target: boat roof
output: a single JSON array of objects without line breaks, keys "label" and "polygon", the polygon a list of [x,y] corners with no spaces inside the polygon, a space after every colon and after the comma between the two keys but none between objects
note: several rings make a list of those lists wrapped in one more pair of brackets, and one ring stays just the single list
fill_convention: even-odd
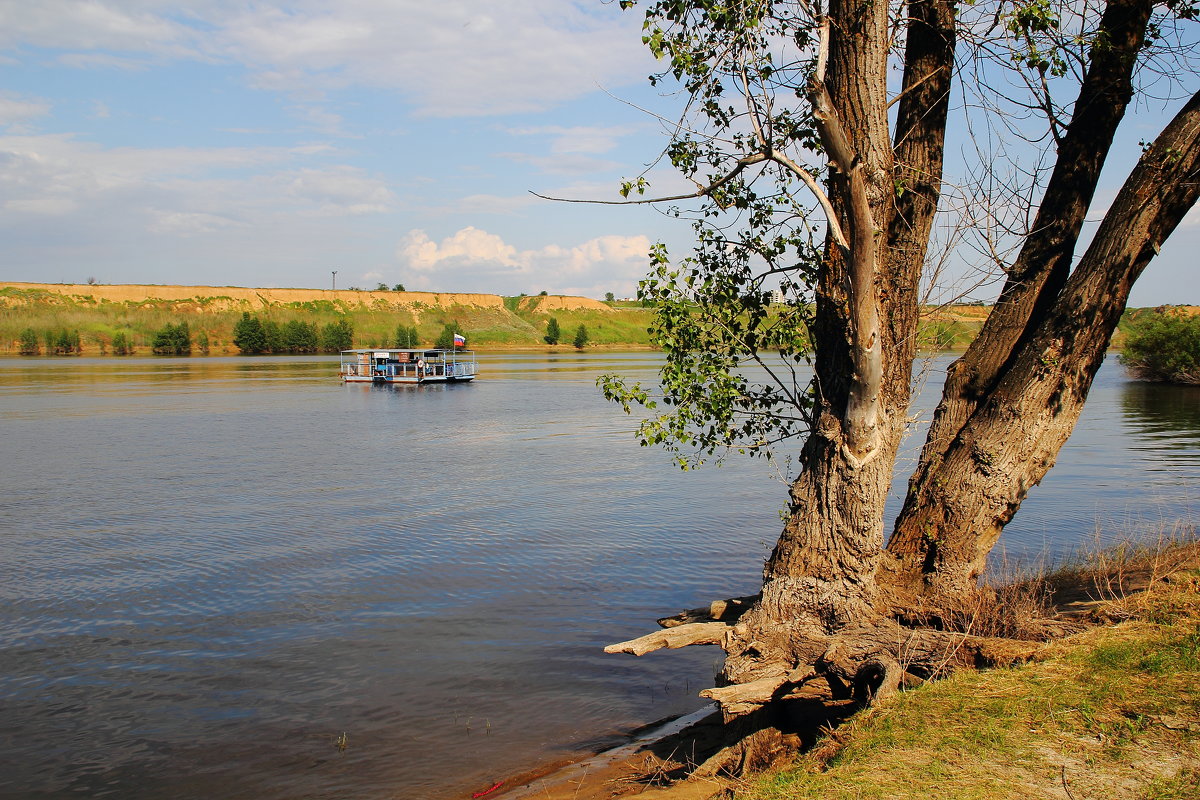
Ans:
[{"label": "boat roof", "polygon": [[471,353],[473,351],[463,348],[448,349],[442,348],[390,348],[381,347],[377,348],[362,348],[345,350],[339,351],[344,354],[375,353],[401,353],[418,354],[433,353],[440,354],[444,353],[455,354]]}]

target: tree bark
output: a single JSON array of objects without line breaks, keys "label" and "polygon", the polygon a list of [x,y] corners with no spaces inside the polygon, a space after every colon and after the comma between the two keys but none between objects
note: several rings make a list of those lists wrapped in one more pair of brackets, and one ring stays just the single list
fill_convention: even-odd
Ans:
[{"label": "tree bark", "polygon": [[1044,477],[1073,429],[1128,298],[1132,284],[1200,195],[1200,92],[1185,105],[1133,169],[1080,262],[1045,312],[1030,319],[1030,332],[989,391],[975,405],[975,410],[935,459],[923,465],[920,483],[914,482],[889,548],[903,556],[921,558],[927,588],[935,595],[948,596],[971,586],[984,567],[987,555],[1029,491]]},{"label": "tree bark", "polygon": [[[822,136],[834,165],[830,195],[850,245],[847,252],[829,242],[817,289],[816,350],[817,426],[802,450],[803,471],[791,488],[791,513],[764,570],[763,595],[724,638],[727,657],[722,682],[752,686],[753,690],[718,693],[735,713],[788,688],[823,660],[841,632],[879,618],[875,573],[883,542],[882,519],[899,442],[905,430],[918,309],[917,287],[940,189],[946,118],[954,52],[954,3],[943,0],[921,0],[910,5],[913,21],[906,45],[906,68],[894,144],[889,142],[886,115],[887,8],[883,3],[834,2],[830,9],[829,79],[814,92]],[[902,180],[907,191],[895,191]]]},{"label": "tree bark", "polygon": [[[961,586],[974,579],[970,572],[949,575],[950,563],[936,555],[938,548],[959,548],[954,539],[973,536],[973,531],[933,527],[924,509],[943,495],[949,478],[939,469],[956,447],[975,410],[991,401],[1002,378],[1013,365],[1019,349],[1033,337],[1065,285],[1080,232],[1114,136],[1133,93],[1132,75],[1153,6],[1151,0],[1112,0],[1105,9],[1091,61],[1060,148],[1056,164],[1031,231],[1010,271],[1004,289],[982,330],[963,356],[948,369],[942,401],[936,411],[918,464],[911,478],[907,499],[888,544],[890,570],[896,582],[918,592],[935,583],[946,587]],[[1017,511],[1014,505],[1001,526]]]}]

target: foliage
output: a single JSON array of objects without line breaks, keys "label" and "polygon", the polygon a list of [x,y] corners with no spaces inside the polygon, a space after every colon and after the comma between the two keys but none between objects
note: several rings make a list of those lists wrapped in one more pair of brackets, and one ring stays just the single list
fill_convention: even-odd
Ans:
[{"label": "foliage", "polygon": [[[607,399],[620,403],[628,414],[635,403],[653,411],[660,403],[670,410],[640,422],[638,439],[642,445],[661,445],[674,453],[678,464],[686,469],[704,462],[707,457],[731,451],[769,456],[775,442],[807,433],[812,390],[800,367],[805,364],[810,306],[804,303],[787,304],[781,312],[772,310],[770,296],[751,275],[750,257],[764,242],[752,236],[746,247],[736,247],[720,238],[704,218],[695,224],[699,242],[696,255],[677,268],[670,266],[665,248],[657,244],[652,253],[654,272],[639,285],[639,298],[655,309],[650,338],[666,353],[667,362],[660,373],[661,397],[655,398],[639,383],[630,384],[615,375],[604,375],[597,381]],[[811,260],[802,269],[807,274],[816,260],[815,248],[792,241],[776,245]],[[770,378],[766,381],[754,381],[745,367],[756,365]]]},{"label": "foliage", "polygon": [[450,350],[454,349],[454,336],[458,329],[458,325],[456,321],[453,323],[445,323],[435,342],[435,348],[439,349]]},{"label": "foliage", "polygon": [[81,353],[81,338],[78,330],[72,331],[65,328],[61,328],[57,330],[46,330],[45,339],[47,352],[56,355],[75,355]]},{"label": "foliage", "polygon": [[402,292],[406,291],[404,284],[398,283],[393,286],[393,291]]},{"label": "foliage", "polygon": [[581,350],[585,348],[589,342],[587,329],[585,325],[580,324],[576,330],[573,342],[574,347]]},{"label": "foliage", "polygon": [[196,340],[196,345],[202,355],[208,355],[210,351],[210,342],[209,337],[206,331],[202,330],[197,333]]},{"label": "foliage", "polygon": [[252,315],[248,312],[243,312],[241,320],[235,325],[233,333],[233,342],[243,354],[258,354],[268,350],[268,342],[262,324],[257,317]]},{"label": "foliage", "polygon": [[40,351],[37,333],[31,328],[26,328],[20,332],[19,345],[19,355],[38,355]]},{"label": "foliage", "polygon": [[395,338],[395,346],[399,348],[414,348],[419,347],[419,335],[416,326],[406,326],[402,324],[397,327]]},{"label": "foliage", "polygon": [[261,322],[265,344],[264,351],[268,353],[279,353],[284,352],[283,335],[280,325],[274,320],[267,319]]},{"label": "foliage", "polygon": [[[118,331],[112,336],[111,344],[114,356],[124,356],[133,354],[134,348],[132,337],[123,331]],[[205,335],[201,332],[201,336]]]},{"label": "foliage", "polygon": [[323,352],[334,353],[353,348],[354,328],[351,322],[345,315],[337,320],[326,325],[321,331],[321,348]]},{"label": "foliage", "polygon": [[298,320],[290,320],[282,326],[282,346],[284,352],[300,354],[316,353],[319,348],[319,335],[315,324]]},{"label": "foliage", "polygon": [[557,318],[551,317],[547,323],[545,336],[543,338],[546,343],[552,345],[558,345],[561,335],[560,327]]},{"label": "foliage", "polygon": [[1121,361],[1132,374],[1141,380],[1195,385],[1200,384],[1200,316],[1166,310],[1160,310],[1137,321],[1127,336]]},{"label": "foliage", "polygon": [[188,355],[191,351],[191,339],[189,327],[187,322],[181,322],[177,324],[169,324],[165,326],[156,333],[152,341],[152,352],[157,355]]},{"label": "foliage", "polygon": [[605,297],[605,302],[614,302],[615,298],[614,292],[606,292]]}]

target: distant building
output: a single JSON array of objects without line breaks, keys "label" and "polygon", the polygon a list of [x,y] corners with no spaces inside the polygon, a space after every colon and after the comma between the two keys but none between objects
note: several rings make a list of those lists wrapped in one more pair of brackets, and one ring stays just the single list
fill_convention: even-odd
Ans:
[{"label": "distant building", "polygon": [[776,289],[771,291],[770,296],[770,304],[784,304],[784,296],[781,290]]}]

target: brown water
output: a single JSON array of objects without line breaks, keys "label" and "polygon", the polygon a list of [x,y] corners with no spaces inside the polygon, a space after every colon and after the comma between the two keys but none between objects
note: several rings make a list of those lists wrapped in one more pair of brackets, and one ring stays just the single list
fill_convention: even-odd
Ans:
[{"label": "brown water", "polygon": [[[593,378],[609,370],[652,379],[659,357],[652,354],[483,356],[474,384],[423,388],[342,386],[331,358],[0,359],[0,566],[0,797],[241,798],[458,798],[541,761],[597,745],[633,726],[700,706],[695,696],[718,668],[719,651],[699,648],[636,659],[601,654],[602,645],[645,632],[655,616],[755,589],[761,563],[777,532],[786,490],[763,461],[733,461],[721,468],[683,474],[663,453],[636,447],[630,419],[599,397]],[[1012,557],[1066,553],[1100,524],[1143,532],[1192,514],[1200,468],[1200,392],[1129,383],[1115,364],[1104,367],[1081,424],[1044,485],[1035,489],[1002,541]]]}]

